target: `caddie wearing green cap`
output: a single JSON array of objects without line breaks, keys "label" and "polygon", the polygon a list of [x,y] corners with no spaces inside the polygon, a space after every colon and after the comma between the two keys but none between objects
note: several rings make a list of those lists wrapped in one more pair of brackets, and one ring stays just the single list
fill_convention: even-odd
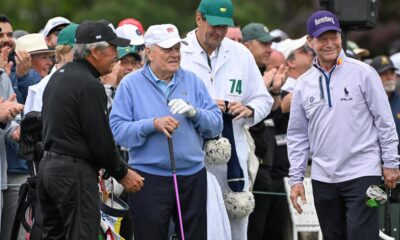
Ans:
[{"label": "caddie wearing green cap", "polygon": [[[221,135],[228,139],[232,147],[232,153],[228,163],[221,165],[207,165],[208,175],[207,229],[208,239],[220,239],[247,240],[247,234],[248,216],[254,208],[254,200],[252,195],[249,191],[248,169],[249,147],[245,133],[245,125],[251,126],[259,122],[269,114],[273,101],[266,88],[253,56],[246,47],[225,37],[229,26],[233,26],[233,14],[234,8],[231,0],[201,0],[195,16],[197,27],[186,36],[187,46],[181,46],[181,66],[196,73],[203,81],[222,112],[224,120],[224,130]],[[232,201],[223,202],[222,194],[225,194],[225,199],[231,199]]]}]

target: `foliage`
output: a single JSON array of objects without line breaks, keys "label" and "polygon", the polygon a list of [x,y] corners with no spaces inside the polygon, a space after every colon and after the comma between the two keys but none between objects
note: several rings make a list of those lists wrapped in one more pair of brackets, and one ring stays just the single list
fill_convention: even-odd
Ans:
[{"label": "foliage", "polygon": [[[152,24],[171,23],[176,24],[182,34],[195,28],[194,14],[200,0],[92,0],[17,0],[0,0],[0,11],[10,17],[14,29],[22,29],[32,32],[37,32],[42,29],[49,18],[56,16],[63,16],[77,23],[87,19],[107,19],[116,25],[122,18],[133,17],[140,20],[146,28]],[[268,26],[270,30],[279,28],[289,33],[291,38],[300,37],[306,33],[305,22],[308,16],[315,10],[319,8],[319,0],[233,0],[235,8],[235,21],[242,27],[251,22],[261,22]],[[400,25],[399,20],[400,14],[397,10],[400,0],[379,0],[381,4],[379,16],[379,26],[372,31],[364,32],[350,32],[348,37],[357,41],[364,47],[376,48],[377,52],[386,50],[390,42],[400,37]],[[390,28],[386,25],[390,24]]]}]

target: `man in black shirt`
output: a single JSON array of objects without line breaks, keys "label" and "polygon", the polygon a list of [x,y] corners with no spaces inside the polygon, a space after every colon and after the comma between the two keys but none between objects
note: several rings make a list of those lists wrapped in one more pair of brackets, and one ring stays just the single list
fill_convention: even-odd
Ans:
[{"label": "man in black shirt", "polygon": [[123,185],[126,191],[132,192],[139,191],[143,185],[143,178],[132,170],[128,169],[127,164],[120,159],[108,122],[107,99],[104,89],[99,80],[100,76],[110,73],[117,57],[116,46],[125,46],[129,45],[129,40],[117,37],[113,25],[105,21],[84,21],[76,30],[76,43],[74,47],[74,61],[60,68],[50,79],[43,96],[43,138],[45,154],[39,166],[38,183],[39,199],[43,215],[43,239],[97,239],[100,222],[99,197],[97,182],[98,170],[104,168]]}]

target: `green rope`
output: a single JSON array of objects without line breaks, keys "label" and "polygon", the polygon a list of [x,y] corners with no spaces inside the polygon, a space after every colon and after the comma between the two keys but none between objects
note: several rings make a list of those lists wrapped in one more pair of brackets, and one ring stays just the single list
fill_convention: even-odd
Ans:
[{"label": "green rope", "polygon": [[253,194],[267,195],[280,196],[284,196],[288,195],[285,193],[277,192],[273,192],[257,191],[252,191]]}]

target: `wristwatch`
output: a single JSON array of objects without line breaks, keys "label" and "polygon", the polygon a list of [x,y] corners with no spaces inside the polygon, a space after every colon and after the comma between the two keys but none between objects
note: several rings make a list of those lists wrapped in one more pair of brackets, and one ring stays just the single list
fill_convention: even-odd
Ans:
[{"label": "wristwatch", "polygon": [[249,117],[254,116],[254,108],[248,105],[246,105],[247,108],[251,110],[252,113],[251,114]]}]

